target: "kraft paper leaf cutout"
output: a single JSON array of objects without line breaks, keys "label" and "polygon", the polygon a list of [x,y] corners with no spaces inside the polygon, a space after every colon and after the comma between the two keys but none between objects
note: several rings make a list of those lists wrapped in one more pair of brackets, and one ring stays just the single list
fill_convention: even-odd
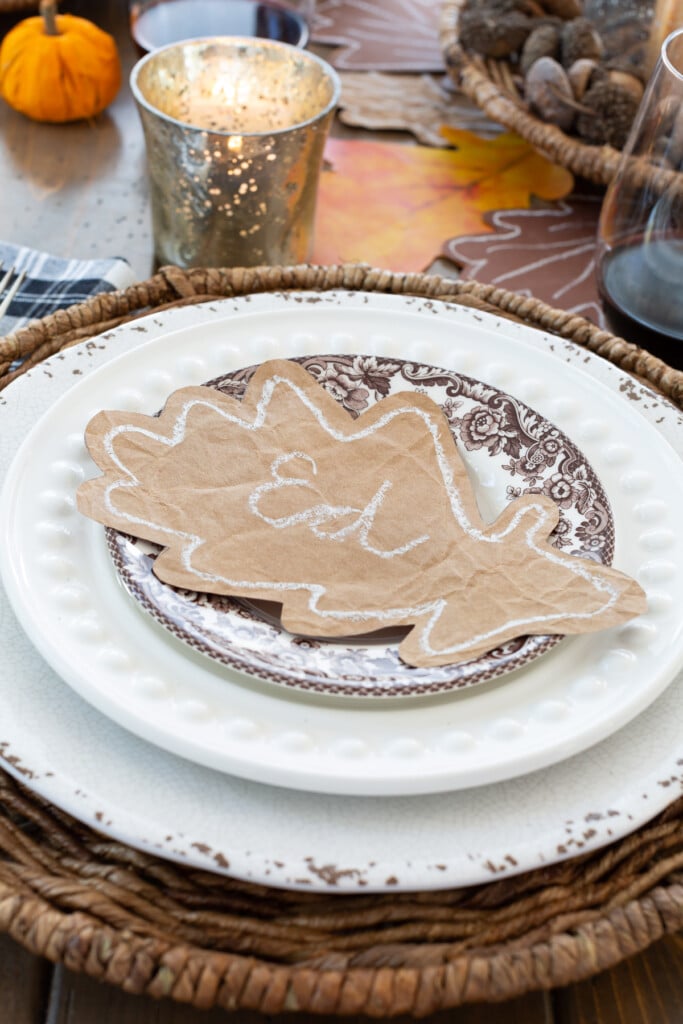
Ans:
[{"label": "kraft paper leaf cutout", "polygon": [[497,285],[518,293],[535,297],[549,304],[591,319],[599,326],[608,328],[598,294],[595,275],[596,238],[601,199],[597,196],[572,196],[552,207],[527,210],[496,211],[484,217],[494,232],[448,239],[443,248],[443,254],[460,268],[462,277]]},{"label": "kraft paper leaf cutout", "polygon": [[448,129],[446,138],[459,148],[448,150],[373,141],[329,139],[325,149],[326,163],[320,182],[313,261],[320,263],[361,262],[400,272],[424,271],[441,252],[445,238],[486,231],[484,213],[494,209],[528,207],[533,194],[546,199],[560,199],[570,192],[574,181],[570,172],[547,161],[515,134],[505,133],[487,141],[465,130]]},{"label": "kraft paper leaf cutout", "polygon": [[444,62],[439,39],[438,25],[440,6],[438,0],[380,0],[320,0],[317,6],[313,29],[314,42],[340,47],[326,57],[339,70],[424,71],[444,71]]},{"label": "kraft paper leaf cutout", "polygon": [[421,75],[389,74],[374,72],[346,72],[341,74],[342,90],[339,118],[344,124],[376,130],[408,131],[424,145],[444,148],[450,145],[441,130],[443,125],[469,130],[488,138],[501,134],[502,128],[498,124],[488,119],[476,105],[462,94],[455,92],[448,79],[425,74]]},{"label": "kraft paper leaf cutout", "polygon": [[616,570],[557,550],[547,541],[558,520],[558,507],[544,495],[528,494],[512,501],[493,524],[482,522],[467,471],[440,408],[423,393],[394,394],[354,419],[300,365],[276,359],[260,366],[241,401],[204,387],[185,387],[171,395],[159,418],[127,412],[99,412],[85,431],[88,448],[104,475],[78,488],[79,510],[99,521],[165,547],[153,566],[158,578],[176,587],[220,594],[257,597],[282,604],[282,625],[292,633],[328,637],[366,633],[389,625],[413,627],[398,648],[403,661],[416,666],[442,665],[473,658],[516,636],[532,633],[575,633],[611,627],[645,610],[644,594],[636,582]]}]

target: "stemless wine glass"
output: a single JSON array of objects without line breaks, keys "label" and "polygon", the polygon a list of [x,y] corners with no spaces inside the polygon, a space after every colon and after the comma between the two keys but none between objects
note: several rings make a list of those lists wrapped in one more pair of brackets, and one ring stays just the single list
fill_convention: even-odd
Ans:
[{"label": "stemless wine glass", "polygon": [[645,92],[615,176],[605,194],[598,229],[597,280],[604,310],[611,329],[617,334],[647,349],[673,366],[683,369],[683,29],[678,29],[667,37],[662,45],[661,54]]},{"label": "stemless wine glass", "polygon": [[305,48],[308,42],[316,0],[131,0],[129,5],[131,33],[140,51],[147,52],[175,43],[191,39],[214,36],[262,37]]}]

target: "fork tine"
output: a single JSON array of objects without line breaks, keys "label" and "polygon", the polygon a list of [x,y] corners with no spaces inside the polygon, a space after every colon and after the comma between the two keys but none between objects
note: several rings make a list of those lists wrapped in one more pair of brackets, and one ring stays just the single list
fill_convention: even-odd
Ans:
[{"label": "fork tine", "polygon": [[[4,316],[18,290],[25,279],[26,271],[22,270],[17,276],[9,290],[0,303],[0,319]],[[5,274],[0,282],[0,294],[2,294],[9,281],[14,270],[12,266]]]}]

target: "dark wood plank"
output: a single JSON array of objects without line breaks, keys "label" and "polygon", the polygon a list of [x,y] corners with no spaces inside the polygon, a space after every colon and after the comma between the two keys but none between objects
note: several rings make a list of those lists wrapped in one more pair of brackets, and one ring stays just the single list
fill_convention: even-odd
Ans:
[{"label": "dark wood plank", "polygon": [[[84,975],[75,974],[58,967],[55,971],[50,1009],[45,1024],[203,1024],[226,1024],[226,1012],[222,1010],[200,1011],[169,1000],[154,1000],[150,998],[132,996],[111,985],[96,981]],[[239,1023],[243,1022],[241,1013]]]},{"label": "dark wood plank", "polygon": [[553,994],[554,1024],[661,1024],[681,1024],[683,1020],[683,934],[658,941],[647,951],[589,980],[557,991]]},{"label": "dark wood plank", "polygon": [[26,951],[6,935],[0,935],[0,1020],[5,1024],[43,1024],[45,1016],[52,972],[52,965],[45,960],[32,955]]}]

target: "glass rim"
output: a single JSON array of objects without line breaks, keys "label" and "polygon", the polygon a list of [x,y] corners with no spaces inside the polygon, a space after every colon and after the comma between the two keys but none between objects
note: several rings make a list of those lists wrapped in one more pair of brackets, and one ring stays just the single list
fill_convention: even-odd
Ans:
[{"label": "glass rim", "polygon": [[683,37],[683,27],[679,27],[668,34],[664,40],[661,47],[661,58],[663,63],[667,68],[679,81],[683,82],[683,70],[675,66],[669,55],[669,48],[677,38]]},{"label": "glass rim", "polygon": [[[158,118],[177,125],[186,130],[206,133],[216,136],[251,138],[264,138],[287,134],[317,123],[322,120],[337,107],[341,96],[341,80],[337,72],[326,60],[307,50],[282,41],[253,36],[219,36],[198,37],[171,43],[148,52],[135,63],[129,75],[129,85],[135,101],[142,107]],[[231,49],[250,48],[288,52],[311,65],[317,65],[331,83],[331,95],[326,105],[308,118],[281,128],[253,131],[208,128],[174,117],[153,104],[143,93],[138,80],[144,68],[166,52],[175,49],[196,48],[217,44],[227,44]]]}]

